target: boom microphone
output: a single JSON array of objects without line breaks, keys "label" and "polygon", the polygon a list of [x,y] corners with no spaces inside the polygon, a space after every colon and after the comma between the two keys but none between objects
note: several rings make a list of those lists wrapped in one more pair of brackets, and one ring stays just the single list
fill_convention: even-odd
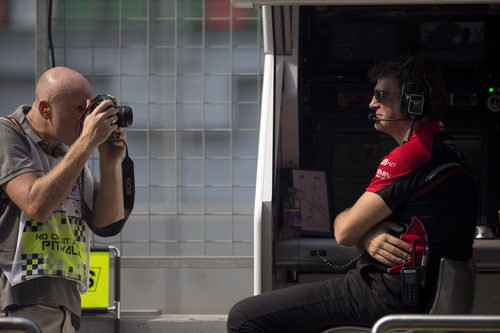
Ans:
[{"label": "boom microphone", "polygon": [[375,113],[369,113],[368,115],[368,119],[372,121],[397,121],[410,120],[410,118],[377,118]]}]

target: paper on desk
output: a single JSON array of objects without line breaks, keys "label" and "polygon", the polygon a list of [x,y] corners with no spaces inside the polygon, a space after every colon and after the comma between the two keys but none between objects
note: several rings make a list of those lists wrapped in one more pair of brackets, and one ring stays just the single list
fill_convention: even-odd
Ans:
[{"label": "paper on desk", "polygon": [[326,184],[326,175],[324,171],[301,170],[293,170],[293,185],[297,190],[297,196],[301,203],[301,230],[308,232],[330,232],[330,224],[331,224],[329,211],[328,196]]}]

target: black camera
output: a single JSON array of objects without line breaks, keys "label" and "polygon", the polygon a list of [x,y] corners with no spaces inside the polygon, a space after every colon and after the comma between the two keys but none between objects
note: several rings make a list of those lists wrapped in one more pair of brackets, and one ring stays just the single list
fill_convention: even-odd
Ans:
[{"label": "black camera", "polygon": [[[115,97],[109,94],[99,94],[94,98],[88,108],[89,112],[94,111],[97,106],[104,100],[111,100],[115,109],[117,110],[117,121],[116,123],[118,126],[123,128],[131,126],[133,122],[133,114],[131,106],[121,105],[117,105]],[[116,134],[112,133],[110,137],[106,140],[109,142],[112,142],[117,140]]]}]

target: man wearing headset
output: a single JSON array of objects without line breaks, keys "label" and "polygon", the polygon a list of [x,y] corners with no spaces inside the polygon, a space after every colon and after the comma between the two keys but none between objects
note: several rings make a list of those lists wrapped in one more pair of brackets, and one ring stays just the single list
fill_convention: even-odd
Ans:
[{"label": "man wearing headset", "polygon": [[[123,196],[118,163],[125,150],[126,139],[122,129],[116,124],[117,114],[111,100],[104,101],[90,113],[89,108],[92,97],[91,84],[79,73],[67,67],[54,67],[42,74],[36,86],[35,101],[30,105],[22,105],[9,116],[0,118],[0,240],[0,311],[9,317],[24,317],[33,320],[44,333],[69,333],[78,328],[81,305],[80,293],[88,289],[89,228],[101,236],[110,236],[119,232],[125,223]],[[97,147],[99,152],[101,184],[96,183],[85,163]],[[109,143],[107,139],[114,131],[119,139]]]},{"label": "man wearing headset", "polygon": [[376,83],[373,97],[369,105],[373,112],[369,117],[374,123],[375,129],[393,137],[399,145],[382,159],[373,178],[365,191],[352,207],[338,214],[334,222],[335,238],[339,244],[358,247],[363,255],[355,268],[348,271],[344,277],[277,290],[242,300],[231,309],[228,320],[228,332],[319,332],[330,327],[348,325],[371,325],[382,316],[393,313],[416,313],[428,311],[434,290],[439,262],[442,257],[458,260],[467,260],[471,258],[477,211],[476,195],[474,182],[467,172],[465,162],[456,148],[446,143],[447,137],[441,118],[444,110],[444,85],[438,68],[415,57],[406,57],[377,64],[370,69],[369,78]]}]

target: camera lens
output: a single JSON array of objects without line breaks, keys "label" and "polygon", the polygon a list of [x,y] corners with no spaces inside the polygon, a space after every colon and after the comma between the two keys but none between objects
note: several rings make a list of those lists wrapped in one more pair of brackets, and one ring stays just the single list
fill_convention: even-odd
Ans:
[{"label": "camera lens", "polygon": [[133,115],[132,108],[128,106],[116,106],[118,119],[117,122],[118,126],[123,128],[128,127],[133,124]]}]

